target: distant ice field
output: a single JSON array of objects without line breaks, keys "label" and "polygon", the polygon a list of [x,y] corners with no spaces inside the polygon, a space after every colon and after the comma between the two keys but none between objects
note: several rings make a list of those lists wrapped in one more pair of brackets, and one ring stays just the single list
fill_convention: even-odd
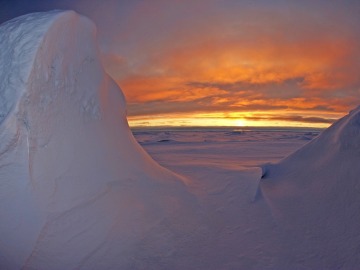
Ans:
[{"label": "distant ice field", "polygon": [[296,128],[133,128],[132,130],[134,135],[137,140],[155,160],[165,167],[180,173],[186,170],[186,166],[197,167],[206,167],[210,166],[220,169],[242,170],[258,167],[262,164],[270,162],[277,162],[310,141],[317,136],[322,130],[318,129]]}]

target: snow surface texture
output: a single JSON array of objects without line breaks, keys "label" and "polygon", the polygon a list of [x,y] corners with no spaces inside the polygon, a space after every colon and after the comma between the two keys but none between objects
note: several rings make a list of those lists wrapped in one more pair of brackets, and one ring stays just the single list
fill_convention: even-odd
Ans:
[{"label": "snow surface texture", "polygon": [[[252,167],[255,159],[236,167],[237,153],[232,150],[228,163],[218,161],[214,153],[227,154],[221,146],[212,144],[213,137],[197,146],[186,144],[187,150],[165,137],[157,142],[185,156],[179,166],[175,154],[163,152],[163,160],[167,159],[171,167],[189,178],[177,175],[160,166],[138,145],[127,124],[125,101],[121,91],[103,69],[96,43],[95,27],[89,20],[72,12],[55,11],[46,13],[36,13],[20,17],[0,25],[0,269],[68,270],[73,269],[182,269],[357,269],[360,262],[358,225],[359,221],[359,157],[360,109],[355,110],[295,153],[276,164],[263,166],[263,178],[259,184],[261,173],[259,168]],[[271,162],[281,157],[273,145],[269,147],[257,141],[263,135],[256,134],[257,153],[252,153],[251,147],[237,149],[252,158],[259,157],[261,152],[268,148]],[[191,152],[208,157],[207,161],[189,160]],[[299,146],[314,136],[306,133],[300,137]],[[289,144],[281,142],[287,152],[295,148]],[[227,134],[235,138],[240,132]],[[143,144],[151,149],[151,144]]]},{"label": "snow surface texture", "polygon": [[142,268],[136,263],[150,259],[157,260],[160,265],[169,257],[179,242],[184,242],[195,233],[198,204],[195,198],[187,189],[184,179],[161,167],[148,156],[135,140],[127,125],[125,101],[121,91],[103,69],[96,44],[96,32],[93,23],[72,11],[29,14],[12,20],[0,26],[0,114],[0,269],[130,269]]},{"label": "snow surface texture", "polygon": [[168,128],[164,129],[156,128],[134,128],[133,132],[136,139],[154,159],[165,167],[175,171],[180,167],[197,166],[199,167],[211,165],[220,169],[241,169],[245,170],[256,167],[259,168],[262,164],[270,162],[277,162],[288,155],[301,147],[319,134],[320,130],[306,129],[235,128]]},{"label": "snow surface texture", "polygon": [[262,195],[269,205],[274,216],[290,236],[297,240],[298,245],[292,247],[294,251],[294,256],[309,268],[326,269],[356,269],[360,262],[360,235],[359,231],[360,221],[360,168],[359,164],[360,158],[360,106],[352,111],[346,116],[335,123],[318,137],[277,164],[273,165],[267,165],[263,167],[263,178],[260,185]]}]

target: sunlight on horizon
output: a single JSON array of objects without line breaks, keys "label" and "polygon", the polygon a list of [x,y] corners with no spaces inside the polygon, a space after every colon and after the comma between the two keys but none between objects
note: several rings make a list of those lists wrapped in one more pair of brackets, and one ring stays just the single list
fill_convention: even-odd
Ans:
[{"label": "sunlight on horizon", "polygon": [[[321,118],[311,115],[310,117],[286,116],[278,116],[274,113],[273,115],[257,113],[208,113],[186,114],[173,114],[163,115],[141,116],[128,116],[129,127],[244,127],[248,126],[259,127],[301,127],[322,128],[326,128],[332,124],[330,123],[321,123]],[[341,114],[331,114],[332,123],[342,116]]]}]

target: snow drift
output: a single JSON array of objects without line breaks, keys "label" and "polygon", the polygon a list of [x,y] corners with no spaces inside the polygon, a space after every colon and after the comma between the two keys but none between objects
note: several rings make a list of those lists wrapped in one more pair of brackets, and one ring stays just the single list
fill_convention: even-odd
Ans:
[{"label": "snow drift", "polygon": [[159,266],[172,257],[175,249],[181,257],[181,251],[176,247],[178,242],[187,242],[186,237],[194,236],[198,204],[181,178],[156,164],[135,141],[127,124],[125,101],[121,91],[103,69],[97,48],[95,27],[88,19],[70,11],[53,11],[22,16],[1,25],[0,30],[0,245],[0,269],[119,269],[144,268],[139,262],[156,260]]},{"label": "snow drift", "polygon": [[[298,245],[297,254],[306,265],[319,269],[356,269],[360,262],[360,235],[359,231],[360,219],[360,124],[360,106],[352,111],[346,116],[335,123],[318,137],[300,149],[277,164],[264,166],[263,171],[263,178],[260,185],[262,195],[266,200],[274,216],[278,221],[297,241],[292,247]],[[299,253],[302,249],[306,254]]]}]

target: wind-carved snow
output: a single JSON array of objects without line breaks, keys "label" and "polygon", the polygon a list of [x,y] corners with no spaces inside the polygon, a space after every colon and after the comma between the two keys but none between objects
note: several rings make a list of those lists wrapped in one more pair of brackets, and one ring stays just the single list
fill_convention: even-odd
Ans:
[{"label": "wind-carved snow", "polygon": [[[96,31],[92,22],[74,12],[55,11],[47,13],[38,13],[22,16],[0,26],[0,116],[0,262],[0,269],[129,269],[136,264],[137,258],[157,258],[159,262],[167,259],[178,244],[196,233],[198,203],[186,186],[184,179],[159,166],[143,150],[134,139],[127,125],[125,100],[121,91],[103,69],[96,44]],[[144,254],[136,254],[135,247],[145,249]]]},{"label": "wind-carved snow", "polygon": [[302,260],[307,268],[338,269],[356,269],[360,260],[359,251],[360,235],[358,231],[360,220],[360,169],[359,165],[360,155],[360,106],[352,111],[346,116],[335,123],[318,137],[276,165],[268,165],[264,168],[262,181],[260,185],[262,194],[269,205],[275,217],[290,233],[294,237],[298,239],[298,246],[293,247],[296,256],[303,256]]},{"label": "wind-carved snow", "polygon": [[48,13],[32,14],[18,18],[9,22],[4,23],[0,28],[0,49],[1,47],[0,56],[0,89],[2,90],[0,93],[0,124],[8,114],[14,105],[14,102],[25,89],[25,85],[28,79],[33,63],[37,49],[45,33],[48,29],[52,21],[48,19],[56,14],[53,12]]},{"label": "wind-carved snow", "polygon": [[[219,166],[214,166],[215,159],[196,163],[189,159],[178,167],[173,154],[167,155],[173,166],[190,178],[182,177],[159,166],[136,142],[127,124],[125,98],[116,84],[103,70],[96,42],[96,29],[92,22],[74,12],[53,11],[22,16],[0,26],[0,269],[35,269],[40,270],[87,269],[282,269],[356,269],[360,263],[358,226],[360,222],[359,184],[360,132],[360,108],[356,109],[302,148],[279,163],[264,165],[262,178],[259,185],[260,170],[222,162]],[[163,145],[181,145],[181,141],[172,141],[165,137],[155,141]],[[214,138],[210,138],[198,147],[207,152]],[[235,137],[242,133],[237,132],[225,135]],[[217,145],[213,150],[220,151],[225,151]],[[311,134],[300,139],[311,139]]]}]

